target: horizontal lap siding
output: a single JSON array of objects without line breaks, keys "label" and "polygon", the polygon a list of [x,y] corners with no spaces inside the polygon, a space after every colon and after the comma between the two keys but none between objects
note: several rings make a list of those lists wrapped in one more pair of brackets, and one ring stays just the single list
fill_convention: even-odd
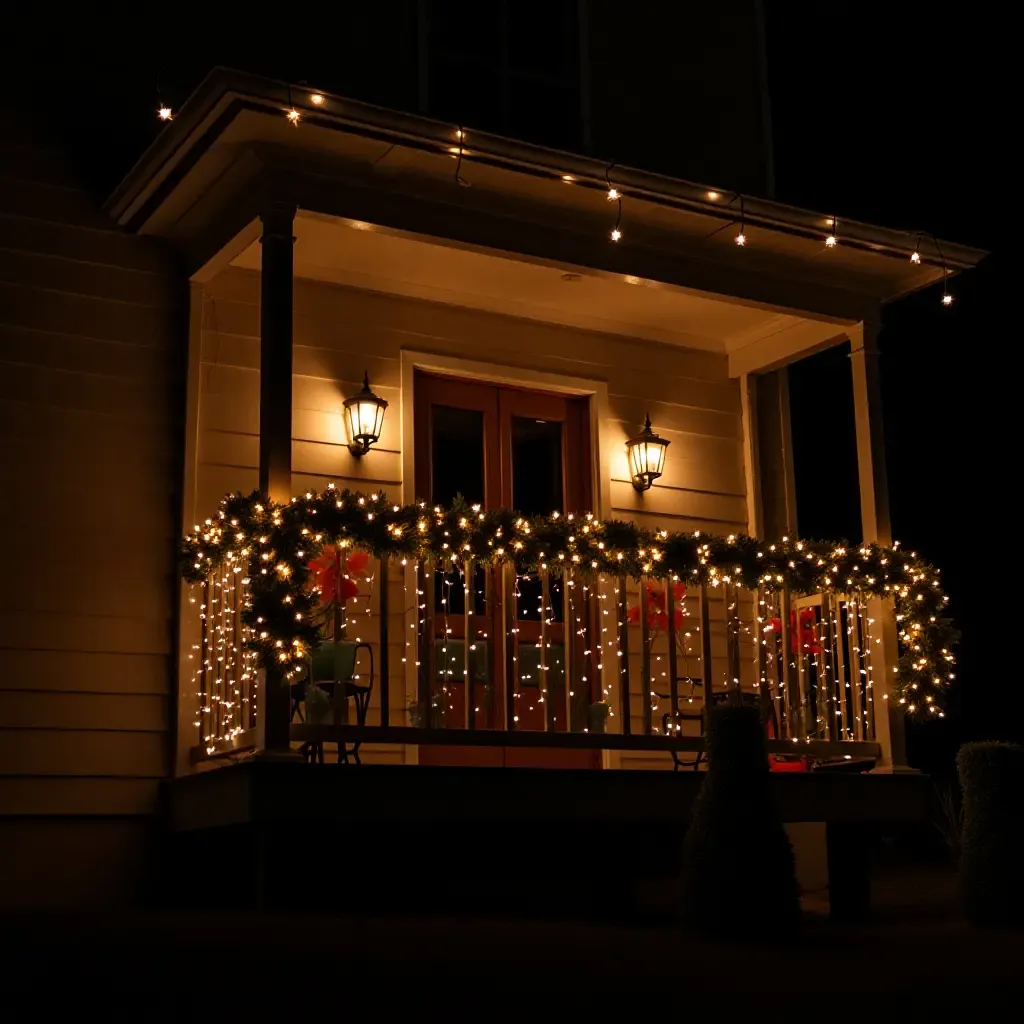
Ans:
[{"label": "horizontal lap siding", "polygon": [[[745,530],[746,516],[738,382],[728,379],[726,360],[718,355],[484,313],[463,308],[298,280],[294,292],[293,441],[293,492],[324,488],[329,482],[367,491],[382,489],[396,499],[402,488],[401,355],[405,349],[605,382],[609,390],[609,418],[614,440],[611,456],[611,517],[630,518],[649,528],[694,529],[723,533]],[[230,268],[208,285],[204,296],[196,516],[201,519],[211,514],[226,490],[251,490],[257,483],[259,411],[259,279],[256,273]],[[390,402],[380,442],[365,459],[355,460],[344,447],[343,401],[358,389],[365,369],[375,391]],[[671,441],[665,474],[655,488],[640,496],[628,480],[624,441],[639,430],[648,411],[656,430]],[[392,582],[392,723],[404,720],[400,704],[406,689],[399,638],[400,583]],[[640,723],[639,659],[631,672],[635,729]],[[376,695],[369,719],[377,722]],[[724,637],[720,657],[724,673]]]},{"label": "horizontal lap siding", "polygon": [[0,155],[0,429],[4,440],[0,471],[7,585],[0,594],[0,816],[152,815],[160,780],[167,772],[174,587],[182,351],[176,279],[165,255],[147,241],[121,233],[73,181],[58,157],[29,141],[19,142],[8,129]]}]

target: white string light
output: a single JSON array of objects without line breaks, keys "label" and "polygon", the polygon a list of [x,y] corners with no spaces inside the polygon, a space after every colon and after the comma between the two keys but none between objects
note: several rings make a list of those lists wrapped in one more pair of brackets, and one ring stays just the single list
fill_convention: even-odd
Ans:
[{"label": "white string light", "polygon": [[831,228],[831,232],[826,237],[824,241],[825,246],[829,248],[834,248],[838,245],[837,230],[837,217],[833,214]]},{"label": "white string light", "polygon": [[734,240],[736,245],[742,247],[747,244],[747,237],[745,233],[745,220],[744,197],[740,194],[740,215],[739,230]]}]

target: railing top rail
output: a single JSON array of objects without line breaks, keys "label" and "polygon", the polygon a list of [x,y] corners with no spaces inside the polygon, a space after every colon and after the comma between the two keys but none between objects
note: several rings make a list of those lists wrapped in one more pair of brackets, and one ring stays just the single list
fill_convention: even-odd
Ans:
[{"label": "railing top rail", "polygon": [[[670,752],[699,752],[705,750],[702,737],[595,733],[445,729],[429,729],[399,726],[349,726],[294,724],[291,728],[292,741],[386,744],[525,747]],[[880,756],[881,748],[877,742],[812,740],[799,741],[767,740],[768,753],[779,755],[823,757],[873,758]]]}]

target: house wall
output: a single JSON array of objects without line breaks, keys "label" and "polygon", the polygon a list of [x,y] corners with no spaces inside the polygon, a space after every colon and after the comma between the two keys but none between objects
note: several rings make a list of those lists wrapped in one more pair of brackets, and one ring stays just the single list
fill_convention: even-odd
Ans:
[{"label": "house wall", "polygon": [[0,904],[115,900],[132,895],[150,861],[139,853],[149,838],[159,782],[168,769],[170,664],[180,426],[175,403],[182,346],[176,326],[174,273],[155,244],[122,234],[103,214],[37,127],[37,122],[0,114],[0,416],[3,444],[0,460],[0,534],[5,538],[4,583],[0,590]]},{"label": "house wall", "polygon": [[[605,383],[608,395],[609,507],[597,510],[607,517],[632,518],[646,527],[705,530],[725,534],[746,529],[739,382],[728,378],[724,356],[299,279],[294,283],[293,492],[323,488],[329,482],[367,491],[383,488],[395,501],[415,498],[412,481],[403,480],[402,351],[447,356]],[[206,285],[202,306],[195,520],[211,516],[224,492],[257,487],[259,407],[259,274],[231,267]],[[380,443],[361,461],[348,453],[341,413],[343,400],[358,389],[365,368],[375,391],[390,402]],[[649,492],[639,495],[629,481],[623,442],[640,428],[648,410],[657,430],[672,441],[664,477]],[[402,724],[404,637],[409,631],[404,612],[415,604],[396,566],[390,582],[392,724]],[[631,668],[633,729],[641,729],[639,635],[632,642]],[[362,616],[374,613],[376,599],[356,605],[353,635],[376,637],[376,626]],[[713,630],[717,670],[724,673],[724,627]],[[644,767],[672,765],[666,757],[633,759]],[[380,759],[405,757],[400,750],[385,748],[368,754]],[[697,605],[692,595],[686,604],[696,623]],[[187,707],[180,721],[193,717]]]}]

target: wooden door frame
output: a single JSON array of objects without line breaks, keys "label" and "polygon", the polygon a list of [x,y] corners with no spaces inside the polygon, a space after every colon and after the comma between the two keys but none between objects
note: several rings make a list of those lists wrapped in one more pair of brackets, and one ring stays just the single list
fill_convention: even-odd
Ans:
[{"label": "wooden door frame", "polygon": [[[416,501],[416,414],[415,378],[418,371],[463,379],[470,382],[565,394],[569,396],[589,397],[589,421],[586,425],[591,456],[591,481],[590,492],[593,514],[602,519],[611,513],[611,486],[613,460],[622,460],[621,472],[627,471],[625,449],[618,441],[623,429],[621,424],[611,419],[608,385],[605,381],[498,363],[408,349],[401,352],[401,441],[403,480],[401,493],[404,504]],[[595,687],[605,688],[618,684],[616,659],[603,659],[604,666],[599,679],[594,679]],[[415,693],[417,686],[415,659],[406,660],[405,688],[407,693]],[[409,592],[416,593],[415,571],[408,566],[406,585]],[[418,759],[417,748],[407,748],[406,761],[414,764]]]},{"label": "wooden door frame", "polygon": [[626,468],[625,448],[616,451],[616,436],[623,431],[610,419],[608,385],[603,381],[411,350],[402,350],[401,357],[402,468],[403,472],[402,499],[405,504],[416,500],[415,429],[415,373],[419,371],[459,378],[478,383],[590,397],[589,438],[591,454],[591,511],[601,519],[611,512],[611,487],[613,460],[621,459],[623,473]]}]

